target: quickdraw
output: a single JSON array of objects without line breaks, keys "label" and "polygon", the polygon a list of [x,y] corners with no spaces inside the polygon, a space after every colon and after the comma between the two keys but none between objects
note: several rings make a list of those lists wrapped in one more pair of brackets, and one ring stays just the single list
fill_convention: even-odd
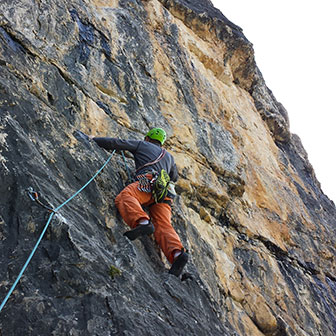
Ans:
[{"label": "quickdraw", "polygon": [[31,187],[28,187],[26,190],[31,200],[37,203],[44,208],[51,212],[57,212],[54,209],[46,205],[39,200],[39,196],[37,192]]},{"label": "quickdraw", "polygon": [[[151,192],[153,196],[155,203],[159,203],[163,202],[168,193],[170,186],[170,178],[167,172],[163,168],[159,173],[155,171],[152,171],[149,173],[137,175],[136,178],[138,182],[138,187],[137,185],[138,190],[148,193]],[[172,185],[173,191],[174,189]]]},{"label": "quickdraw", "polygon": [[138,185],[138,190],[148,193],[150,193],[152,190],[152,185],[156,178],[156,175],[148,174],[141,174],[136,176],[136,180],[139,182]]},{"label": "quickdraw", "polygon": [[115,152],[115,149],[108,158],[103,165],[91,178],[88,182],[84,185],[75,193],[55,209],[50,209],[52,208],[46,206],[38,200],[38,193],[34,191],[32,187],[29,187],[27,190],[28,194],[32,201],[35,201],[39,204],[51,211],[51,213],[34,247],[25,263],[16,279],[10,289],[0,306],[0,313],[11,295],[15,289],[22,276],[24,272],[28,266],[40,243],[55,213],[68,203],[74,198],[94,180],[97,176],[104,168],[110,161]]}]

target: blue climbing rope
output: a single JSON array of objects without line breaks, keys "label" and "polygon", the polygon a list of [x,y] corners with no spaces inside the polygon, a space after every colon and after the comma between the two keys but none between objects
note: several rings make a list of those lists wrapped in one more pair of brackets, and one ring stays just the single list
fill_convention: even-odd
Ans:
[{"label": "blue climbing rope", "polygon": [[14,290],[16,286],[20,280],[25,270],[30,262],[40,243],[55,213],[59,210],[69,202],[75,197],[93,181],[97,176],[105,167],[108,164],[112,157],[115,152],[115,149],[104,164],[94,175],[89,181],[74,194],[68,199],[60,205],[55,209],[53,211],[50,215],[44,228],[38,240],[35,245],[26,262],[22,268],[19,274],[2,303],[0,307],[0,312],[1,312],[7,301]]},{"label": "blue climbing rope", "polygon": [[129,167],[128,167],[124,153],[124,151],[121,151],[122,155],[126,170],[128,177],[129,182],[133,181],[132,180]]}]

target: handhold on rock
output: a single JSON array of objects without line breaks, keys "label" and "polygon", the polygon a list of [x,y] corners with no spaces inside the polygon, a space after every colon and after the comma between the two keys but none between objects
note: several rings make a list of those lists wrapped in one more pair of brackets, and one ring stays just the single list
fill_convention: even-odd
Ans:
[{"label": "handhold on rock", "polygon": [[192,277],[191,273],[187,272],[185,273],[183,273],[181,279],[181,281],[192,280],[193,280],[193,275]]},{"label": "handhold on rock", "polygon": [[82,132],[78,130],[76,130],[73,134],[76,139],[80,141],[83,141],[89,148],[90,140],[89,136]]}]

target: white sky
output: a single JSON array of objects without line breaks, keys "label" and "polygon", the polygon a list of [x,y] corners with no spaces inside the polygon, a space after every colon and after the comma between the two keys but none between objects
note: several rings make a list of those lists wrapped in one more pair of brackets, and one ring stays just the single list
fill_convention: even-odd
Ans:
[{"label": "white sky", "polygon": [[213,4],[231,21],[242,28],[244,34],[254,47],[257,65],[262,73],[267,85],[272,91],[277,100],[283,104],[289,115],[291,132],[299,135],[320,183],[325,194],[336,203],[336,102],[336,4],[335,0],[284,0],[280,1],[260,0],[212,0]]}]

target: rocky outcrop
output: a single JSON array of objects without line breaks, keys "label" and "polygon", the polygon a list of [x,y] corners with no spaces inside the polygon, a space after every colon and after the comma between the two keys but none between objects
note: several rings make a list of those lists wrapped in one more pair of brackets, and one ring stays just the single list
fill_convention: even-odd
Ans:
[{"label": "rocky outcrop", "polygon": [[[179,169],[178,196],[173,208],[173,223],[191,257],[182,280],[167,274],[168,264],[149,237],[131,243],[122,235],[126,228],[112,202],[128,179],[122,156],[118,152],[101,174],[82,192],[56,214],[21,280],[0,314],[0,335],[334,335],[336,331],[336,295],[335,205],[323,193],[298,136],[290,133],[287,112],[267,87],[255,62],[252,44],[245,37],[241,29],[232,23],[208,1],[160,0],[17,1],[4,0],[0,5],[0,233],[2,256],[0,262],[1,297],[5,297],[31,251],[48,218],[48,211],[29,198],[25,189],[31,186],[39,193],[41,202],[55,208],[78,190],[103,165],[109,154],[77,135],[77,128],[86,133],[142,139],[149,126],[162,126],[168,133],[167,149],[174,154]],[[132,159],[127,157],[127,165],[132,168]]]}]

